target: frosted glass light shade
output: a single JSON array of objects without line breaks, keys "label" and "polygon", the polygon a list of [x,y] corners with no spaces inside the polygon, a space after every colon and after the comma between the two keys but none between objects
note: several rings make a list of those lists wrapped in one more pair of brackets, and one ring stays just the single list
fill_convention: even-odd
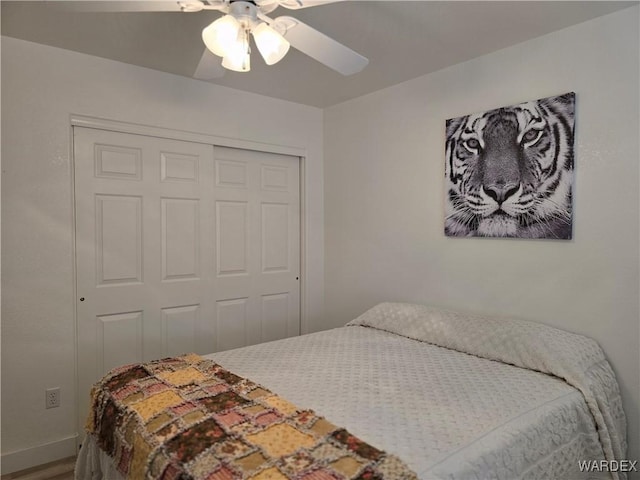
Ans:
[{"label": "frosted glass light shade", "polygon": [[238,41],[239,34],[241,27],[240,23],[231,15],[225,15],[212,23],[202,31],[202,35],[203,41],[209,50],[216,55],[223,57],[227,55],[228,53]]},{"label": "frosted glass light shade", "polygon": [[280,61],[286,54],[290,47],[289,42],[275,30],[265,23],[262,23],[254,28],[252,32],[258,49],[264,60],[267,65],[272,65]]},{"label": "frosted glass light shade", "polygon": [[248,43],[248,36],[245,32],[241,32],[236,42],[230,45],[223,57],[222,66],[228,69],[239,72],[245,72],[250,71],[250,51]]},{"label": "frosted glass light shade", "polygon": [[223,57],[222,66],[227,69],[239,72],[246,72],[250,71],[250,53],[246,53],[241,56],[227,56]]}]

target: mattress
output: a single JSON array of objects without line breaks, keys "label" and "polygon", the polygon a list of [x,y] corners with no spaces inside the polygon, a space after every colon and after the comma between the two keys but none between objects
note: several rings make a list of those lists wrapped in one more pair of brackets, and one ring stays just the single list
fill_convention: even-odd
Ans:
[{"label": "mattress", "polygon": [[[240,376],[249,378],[303,408],[309,408],[376,447],[401,458],[421,479],[544,478],[597,478],[598,473],[580,472],[579,461],[604,459],[605,455],[593,415],[581,391],[555,376],[451,349],[381,329],[360,325],[351,325],[340,328],[213,354],[206,356]],[[88,437],[82,449],[76,473],[77,478],[116,478],[115,470]],[[602,478],[610,478],[608,473],[602,473]]]}]

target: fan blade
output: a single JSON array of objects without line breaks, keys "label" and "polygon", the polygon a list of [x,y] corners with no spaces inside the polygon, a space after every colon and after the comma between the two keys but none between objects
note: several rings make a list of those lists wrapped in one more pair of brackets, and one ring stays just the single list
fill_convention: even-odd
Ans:
[{"label": "fan blade", "polygon": [[77,12],[159,12],[178,12],[182,11],[182,7],[177,0],[138,1],[118,0],[107,1],[97,0],[87,0],[85,1],[73,1],[51,2],[50,3],[62,9]]},{"label": "fan blade", "polygon": [[194,78],[201,80],[208,80],[221,77],[225,74],[225,69],[221,64],[221,58],[215,55],[205,48],[202,56],[194,74]]},{"label": "fan blade", "polygon": [[369,62],[367,58],[361,55],[311,27],[292,17],[284,16],[275,19],[272,26],[279,32],[283,32],[285,38],[292,46],[330,68],[346,76],[360,72]]},{"label": "fan blade", "polygon": [[340,2],[346,0],[278,0],[279,5],[285,8],[294,10],[311,7],[318,6],[326,4]]},{"label": "fan blade", "polygon": [[204,10],[214,10],[226,12],[228,10],[229,0],[114,0],[64,0],[60,1],[56,0],[48,0],[47,6],[68,11],[83,12],[99,12],[108,13],[131,12],[198,12]]}]

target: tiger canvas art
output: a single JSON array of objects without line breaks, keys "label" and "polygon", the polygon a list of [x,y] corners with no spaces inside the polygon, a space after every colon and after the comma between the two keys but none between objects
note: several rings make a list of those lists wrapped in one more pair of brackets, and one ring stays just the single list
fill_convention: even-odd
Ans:
[{"label": "tiger canvas art", "polygon": [[575,92],[446,120],[445,181],[445,235],[452,236],[572,239],[572,190],[574,166],[574,126]]}]

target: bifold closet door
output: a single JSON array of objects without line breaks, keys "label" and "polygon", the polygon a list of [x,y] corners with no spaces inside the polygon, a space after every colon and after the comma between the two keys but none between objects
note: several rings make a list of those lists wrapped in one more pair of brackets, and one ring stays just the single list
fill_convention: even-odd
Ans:
[{"label": "bifold closet door", "polygon": [[80,425],[85,421],[91,385],[114,366],[191,352],[202,354],[300,334],[300,225],[299,158],[288,156],[80,127],[74,127],[78,368]]}]

